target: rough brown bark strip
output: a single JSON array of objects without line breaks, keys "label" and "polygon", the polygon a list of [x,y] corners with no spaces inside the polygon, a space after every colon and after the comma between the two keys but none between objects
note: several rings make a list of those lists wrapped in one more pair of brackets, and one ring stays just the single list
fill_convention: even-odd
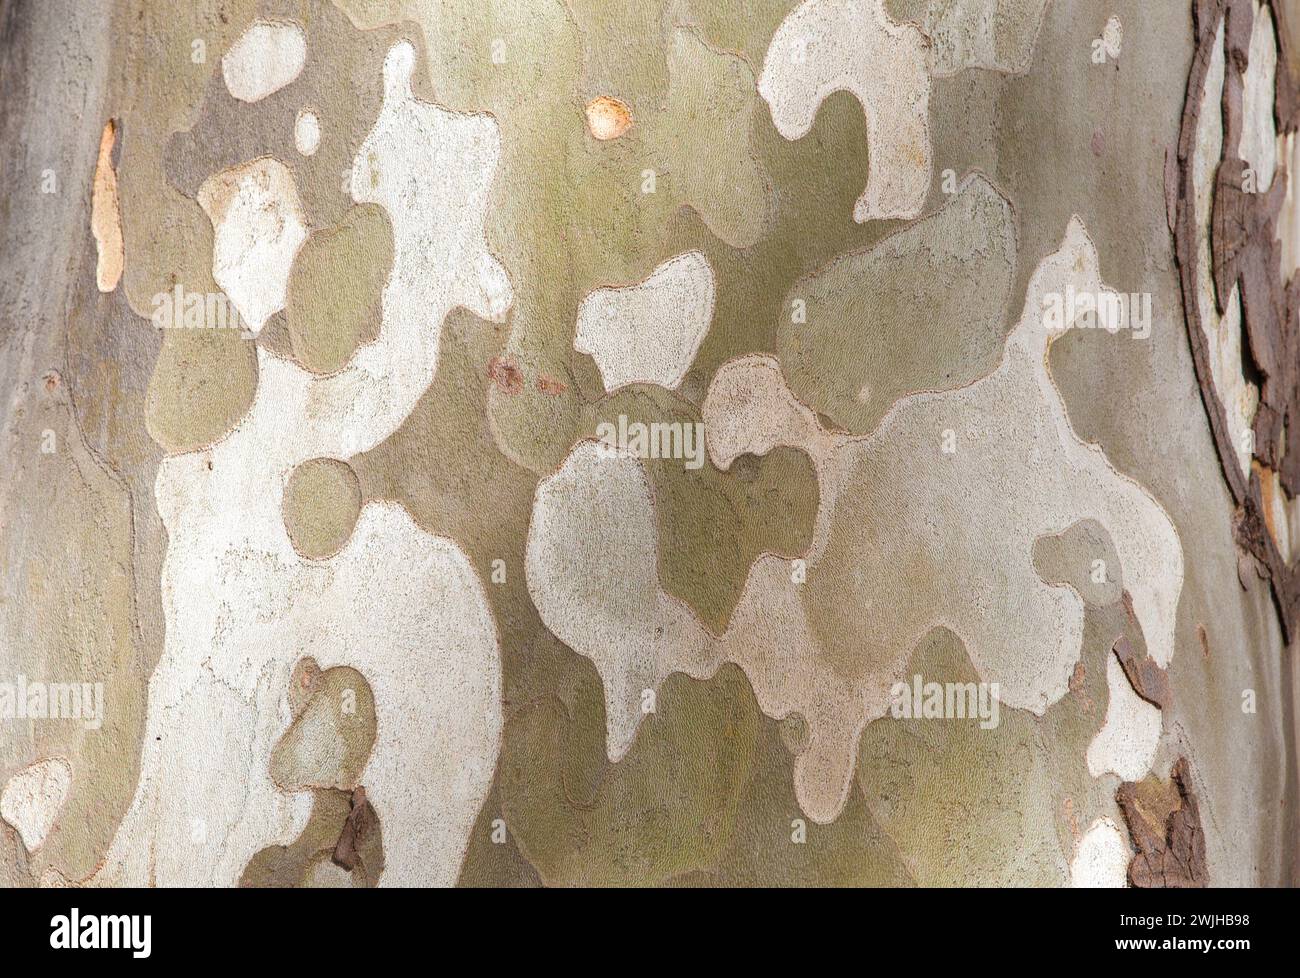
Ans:
[{"label": "rough brown bark strip", "polygon": [[1126,782],[1117,789],[1116,798],[1128,826],[1133,843],[1137,851],[1129,867],[1129,882],[1136,888],[1199,888],[1207,885],[1205,843],[1198,803],[1190,784],[1190,768],[1185,758],[1178,758],[1167,781],[1151,775],[1139,782]]}]

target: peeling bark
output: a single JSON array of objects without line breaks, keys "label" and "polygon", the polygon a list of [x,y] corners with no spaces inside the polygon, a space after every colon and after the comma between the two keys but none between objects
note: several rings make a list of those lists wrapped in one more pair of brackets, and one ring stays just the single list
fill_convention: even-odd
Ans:
[{"label": "peeling bark", "polygon": [[351,809],[332,853],[332,859],[335,864],[349,871],[354,870],[360,860],[359,852],[364,846],[375,819],[375,814],[366,798],[365,788],[359,785],[351,794]]},{"label": "peeling bark", "polygon": [[[1224,404],[1216,387],[1198,303],[1197,236],[1192,167],[1200,110],[1200,95],[1221,24],[1228,56],[1223,95],[1224,127],[1223,155],[1216,176],[1211,234],[1214,284],[1221,312],[1234,285],[1241,290],[1244,330],[1253,367],[1262,375],[1261,402],[1255,419],[1252,453],[1264,466],[1277,469],[1290,496],[1300,495],[1300,305],[1300,280],[1282,281],[1275,227],[1285,193],[1285,171],[1280,164],[1267,193],[1253,192],[1244,185],[1248,166],[1236,153],[1242,130],[1243,76],[1247,67],[1253,15],[1250,0],[1203,0],[1196,5],[1197,48],[1189,80],[1178,153],[1181,172],[1175,240],[1183,289],[1185,316],[1203,396],[1227,480],[1239,508],[1235,524],[1238,543],[1267,569],[1285,634],[1294,639],[1300,626],[1300,560],[1286,561],[1270,528],[1259,473],[1243,474],[1236,463],[1237,449],[1229,434]],[[1285,17],[1273,17],[1279,45],[1274,112],[1280,136],[1297,132],[1300,80],[1292,78],[1290,52],[1292,43]]]},{"label": "peeling bark", "polygon": [[1165,887],[1186,888],[1205,887],[1208,883],[1204,835],[1198,803],[1190,784],[1190,767],[1184,757],[1175,762],[1168,781],[1151,775],[1139,782],[1124,782],[1117,791],[1116,798],[1137,851],[1129,866],[1128,876],[1131,885],[1142,888]]}]

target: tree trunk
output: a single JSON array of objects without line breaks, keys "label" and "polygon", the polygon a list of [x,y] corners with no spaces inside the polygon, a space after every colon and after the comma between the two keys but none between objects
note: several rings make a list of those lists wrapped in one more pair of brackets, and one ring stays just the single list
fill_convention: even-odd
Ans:
[{"label": "tree trunk", "polygon": [[1065,2],[1061,0],[198,0],[0,1],[0,262],[0,885],[794,885],[1279,886],[1297,881],[1296,644],[1300,625],[1300,220],[1292,173],[1300,171],[1300,7],[1253,0]]}]

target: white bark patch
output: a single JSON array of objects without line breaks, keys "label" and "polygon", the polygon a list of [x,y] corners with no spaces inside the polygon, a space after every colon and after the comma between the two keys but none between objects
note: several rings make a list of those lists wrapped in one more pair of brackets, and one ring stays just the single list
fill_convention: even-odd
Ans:
[{"label": "white bark patch", "polygon": [[1281,275],[1283,281],[1289,280],[1300,267],[1300,196],[1297,192],[1297,174],[1300,170],[1300,143],[1293,132],[1278,138],[1279,154],[1286,162],[1285,176],[1286,194],[1277,219],[1276,237],[1280,246],[1280,257]]},{"label": "white bark patch", "polygon": [[1111,14],[1103,29],[1101,40],[1102,40],[1108,57],[1113,60],[1117,60],[1120,56],[1122,50],[1123,32],[1122,22],[1117,15]]},{"label": "white bark patch", "polygon": [[952,76],[970,67],[1011,74],[1026,73],[1032,65],[1033,49],[1039,33],[1047,0],[928,0],[920,25],[931,40],[930,63],[934,77]]},{"label": "white bark patch", "polygon": [[570,647],[593,660],[604,683],[607,708],[607,754],[616,761],[630,748],[643,713],[641,706],[643,690],[656,689],[670,671],[684,671],[700,679],[712,674],[716,666],[710,653],[711,637],[684,603],[660,589],[657,573],[658,539],[650,485],[639,461],[633,457],[601,458],[598,445],[587,440],[576,447],[556,473],[539,483],[527,539],[526,568],[529,591],[546,626]]},{"label": "white bark patch", "polygon": [[1110,817],[1104,815],[1093,822],[1079,842],[1070,866],[1071,885],[1076,888],[1123,888],[1127,886],[1127,868],[1132,855],[1120,829]]},{"label": "white bark patch", "polygon": [[304,69],[306,58],[306,38],[297,25],[276,21],[256,20],[222,57],[222,73],[227,89],[234,98],[247,103],[257,102],[292,83]]},{"label": "white bark patch", "polygon": [[1212,269],[1210,234],[1215,180],[1223,142],[1222,100],[1225,66],[1223,43],[1224,25],[1220,23],[1202,93],[1193,161],[1193,188],[1196,226],[1198,230],[1197,255],[1198,306],[1202,330],[1206,338],[1214,386],[1224,407],[1229,432],[1241,472],[1248,478],[1253,448],[1253,424],[1259,401],[1259,388],[1245,380],[1242,368],[1242,311],[1238,286],[1234,286],[1224,305],[1224,315],[1219,314]]},{"label": "white bark patch", "polygon": [[315,154],[318,147],[321,133],[319,119],[313,111],[305,109],[300,111],[295,121],[294,135],[296,148],[301,155],[309,157]]},{"label": "white bark patch", "polygon": [[674,390],[685,376],[711,323],[715,300],[715,282],[712,270],[704,254],[692,250],[662,263],[644,281],[630,286],[597,289],[585,297],[578,310],[574,349],[594,357],[607,392],[632,383],[657,384]]},{"label": "white bark patch", "polygon": [[287,691],[294,662],[310,654],[323,669],[346,665],[361,671],[373,689],[379,732],[361,780],[384,828],[385,885],[454,884],[473,824],[492,781],[502,730],[500,654],[491,612],[476,572],[455,541],[423,532],[395,502],[365,505],[350,538],[339,553],[322,561],[301,557],[291,545],[280,514],[285,487],[296,466],[316,456],[346,459],[385,440],[407,416],[434,379],[442,320],[457,305],[499,322],[513,296],[503,270],[485,247],[483,216],[500,153],[499,131],[490,116],[457,114],[415,99],[409,86],[416,52],[404,41],[392,47],[384,63],[385,98],[379,117],[353,162],[353,199],[381,204],[391,217],[395,264],[384,293],[380,334],[336,374],[320,378],[259,346],[259,385],[249,413],[225,439],[203,451],[166,457],[159,469],[155,497],[169,537],[161,584],[167,626],[164,653],[151,680],[140,784],[98,879],[103,882],[169,885],[232,885],[256,851],[291,842],[307,823],[310,795],[280,791],[268,774],[271,750],[290,723]]},{"label": "white bark patch", "polygon": [[855,204],[854,219],[860,223],[871,219],[914,218],[920,214],[928,191],[932,166],[928,116],[930,85],[927,39],[916,25],[895,23],[886,13],[882,0],[806,0],[779,25],[768,48],[757,90],[769,104],[775,127],[785,139],[794,140],[807,134],[824,99],[837,90],[849,90],[862,105],[866,116],[869,168],[867,187]]},{"label": "white bark patch", "polygon": [[[1060,250],[1043,261],[1031,280],[1023,313],[996,371],[961,389],[902,397],[872,434],[854,437],[825,431],[788,389],[775,359],[755,355],[726,363],[716,374],[703,407],[710,456],[724,470],[738,454],[791,445],[807,451],[817,470],[821,495],[804,581],[788,559],[767,554],[755,560],[727,632],[716,638],[657,584],[658,544],[648,481],[635,459],[599,459],[593,446],[580,445],[556,474],[539,484],[527,552],[528,587],[547,627],[576,651],[594,660],[606,687],[608,754],[615,759],[631,744],[641,717],[639,695],[677,670],[702,677],[729,660],[747,672],[762,710],[775,718],[800,713],[809,725],[809,747],[796,758],[795,789],[803,812],[823,823],[840,813],[851,782],[862,728],[889,710],[890,692],[923,636],[940,624],[960,635],[983,682],[999,683],[1001,703],[1041,714],[1064,695],[1082,644],[1084,607],[1073,588],[1044,584],[1032,565],[1034,541],[1091,518],[1111,533],[1152,659],[1164,668],[1173,654],[1174,619],[1183,578],[1182,550],[1172,520],[1144,489],[1115,470],[1098,447],[1077,437],[1046,365],[1050,336],[1043,319],[1045,295],[1102,291],[1095,250],[1078,218],[1071,221]],[[849,605],[857,611],[835,649],[827,648],[815,620]],[[957,451],[945,454],[939,433],[952,431]]]},{"label": "white bark patch", "polygon": [[198,200],[214,226],[213,277],[234,305],[250,331],[257,334],[269,318],[284,307],[292,263],[308,232],[292,173],[282,162],[268,156],[227,169],[208,178],[199,189]]},{"label": "white bark patch", "polygon": [[1124,781],[1138,781],[1147,775],[1154,759],[1161,732],[1162,718],[1160,709],[1140,697],[1133,689],[1123,668],[1113,655],[1108,655],[1106,671],[1109,701],[1103,726],[1089,745],[1086,758],[1090,774],[1095,778],[1111,772]]},{"label": "white bark patch", "polygon": [[28,852],[34,852],[40,848],[56,820],[71,788],[72,770],[67,761],[61,758],[52,758],[32,764],[11,777],[0,792],[0,817],[18,831]]},{"label": "white bark patch", "polygon": [[1243,124],[1238,151],[1241,158],[1254,172],[1256,192],[1265,193],[1271,186],[1277,168],[1277,137],[1275,119],[1275,89],[1277,66],[1277,44],[1272,18],[1268,8],[1256,1],[1248,53],[1248,64],[1244,75],[1242,96]]}]

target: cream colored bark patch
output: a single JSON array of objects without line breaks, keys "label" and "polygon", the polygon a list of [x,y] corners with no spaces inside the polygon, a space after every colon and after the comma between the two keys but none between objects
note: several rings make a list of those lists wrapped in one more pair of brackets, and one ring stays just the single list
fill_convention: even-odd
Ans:
[{"label": "cream colored bark patch", "polygon": [[1287,164],[1284,170],[1286,191],[1284,200],[1277,219],[1276,235],[1279,245],[1281,276],[1283,281],[1288,280],[1300,267],[1300,195],[1297,191],[1297,174],[1300,170],[1300,143],[1294,133],[1279,137],[1279,154]]},{"label": "cream colored bark patch", "polygon": [[[952,76],[968,68],[992,70],[1010,74],[1026,74],[1032,65],[1034,46],[1040,30],[1048,0],[923,0],[924,6],[915,19],[931,40],[930,63],[934,77]],[[894,9],[904,8],[910,18],[916,3],[897,3]]]},{"label": "cream colored bark patch", "polygon": [[1122,667],[1113,654],[1107,658],[1107,683],[1109,699],[1104,724],[1089,746],[1086,757],[1089,771],[1094,778],[1109,773],[1117,774],[1122,781],[1138,781],[1147,775],[1154,759],[1161,732],[1162,718],[1158,708],[1140,697],[1133,689]]},{"label": "cream colored bark patch", "polygon": [[227,88],[233,97],[244,102],[256,102],[291,84],[302,71],[306,61],[306,39],[301,29],[295,25],[276,21],[259,20],[254,22],[222,57],[222,73]]},{"label": "cream colored bark patch", "polygon": [[776,129],[788,140],[798,139],[809,131],[822,101],[836,90],[849,90],[865,110],[868,138],[869,174],[866,188],[854,207],[854,219],[914,218],[921,212],[929,187],[932,163],[928,118],[930,86],[927,39],[915,25],[894,23],[885,11],[882,0],[806,0],[780,24],[768,48],[758,86],[759,94],[768,102]]},{"label": "cream colored bark patch", "polygon": [[116,173],[111,159],[116,141],[116,123],[110,119],[103,129],[94,179],[92,198],[91,225],[97,248],[97,287],[102,292],[112,292],[117,286],[122,274],[124,263],[124,250]]},{"label": "cream colored bark patch", "polygon": [[1101,38],[1107,55],[1110,59],[1118,59],[1122,51],[1123,31],[1122,22],[1117,15],[1112,14],[1108,19],[1103,29]]},{"label": "cream colored bark patch", "polygon": [[724,470],[740,455],[790,445],[806,451],[817,469],[821,495],[812,545],[798,562],[768,554],[754,562],[727,633],[716,639],[658,585],[653,500],[638,459],[605,458],[589,443],[575,449],[558,473],[539,484],[527,552],[528,588],[548,629],[596,664],[606,687],[608,753],[614,759],[628,748],[642,717],[642,694],[674,671],[706,676],[727,660],[745,669],[763,711],[776,718],[799,714],[808,722],[808,746],[795,760],[795,789],[802,809],[818,822],[833,820],[845,803],[862,728],[889,709],[890,692],[920,640],[936,625],[960,635],[983,682],[998,683],[1002,703],[1041,714],[1066,693],[1083,637],[1083,602],[1073,588],[1044,584],[1032,565],[1034,541],[1090,518],[1102,524],[1113,538],[1151,657],[1164,667],[1173,654],[1174,619],[1183,577],[1182,552],[1173,523],[1146,491],[1116,471],[1100,450],[1075,435],[1047,366],[1046,300],[1053,294],[1101,292],[1096,252],[1081,223],[1074,219],[1058,252],[1045,259],[1032,277],[1021,320],[1008,338],[1000,367],[965,388],[902,397],[871,435],[853,437],[826,431],[789,390],[774,358],[755,356],[729,362],[717,371],[703,408],[710,458]]},{"label": "cream colored bark patch", "polygon": [[607,714],[607,753],[611,760],[620,760],[631,746],[642,714],[643,690],[654,690],[671,671],[682,671],[702,679],[717,668],[709,649],[713,640],[686,605],[659,587],[657,528],[650,485],[639,461],[631,456],[603,457],[601,447],[590,441],[578,445],[555,474],[539,483],[527,539],[526,568],[529,591],[545,625],[562,641],[594,662],[604,682]]},{"label": "cream colored bark patch", "polygon": [[585,107],[588,129],[596,140],[606,141],[615,139],[624,134],[634,123],[628,106],[619,99],[609,96],[600,96],[589,101]]},{"label": "cream colored bark patch", "polygon": [[1277,138],[1275,118],[1275,92],[1277,68],[1277,40],[1269,8],[1255,1],[1247,67],[1243,79],[1242,102],[1242,129],[1238,152],[1240,157],[1254,172],[1256,192],[1266,193],[1271,186],[1277,166]]},{"label": "cream colored bark patch", "polygon": [[712,319],[715,299],[715,282],[712,270],[704,254],[693,250],[662,263],[644,281],[630,286],[599,289],[589,294],[579,307],[574,348],[595,358],[607,392],[631,383],[650,383],[676,389],[692,363]]},{"label": "cream colored bark patch", "polygon": [[0,794],[0,817],[18,831],[29,854],[39,849],[55,822],[71,787],[72,773],[70,765],[63,758],[51,758],[31,765],[9,778]]},{"label": "cream colored bark patch", "polygon": [[265,157],[228,169],[207,179],[199,190],[198,200],[214,226],[213,278],[234,304],[245,324],[256,335],[269,317],[283,308],[293,259],[308,233],[303,212],[291,171],[277,159]]},{"label": "cream colored bark patch", "polygon": [[[294,662],[311,655],[322,670],[351,665],[372,687],[378,733],[361,781],[384,826],[385,885],[453,884],[472,826],[492,781],[502,728],[500,653],[493,619],[475,570],[455,541],[425,533],[397,503],[369,503],[340,553],[313,561],[295,553],[281,517],[285,490],[294,469],[310,458],[348,459],[386,439],[407,416],[434,379],[442,321],[456,305],[499,322],[512,298],[509,282],[484,243],[484,209],[501,150],[498,129],[490,116],[452,113],[412,96],[415,49],[404,41],[391,48],[384,64],[385,97],[378,120],[358,151],[350,180],[355,200],[383,205],[392,220],[395,265],[384,294],[381,332],[334,375],[319,377],[259,346],[259,385],[250,411],[226,438],[204,451],[168,456],[159,467],[155,497],[169,536],[161,580],[167,643],[151,682],[139,788],[97,882],[232,886],[257,851],[294,840],[309,820],[310,793],[280,790],[269,774],[272,749],[292,721],[288,695]],[[297,196],[287,175],[281,199]]]},{"label": "cream colored bark patch", "polygon": [[1127,868],[1132,855],[1120,829],[1111,817],[1103,816],[1093,822],[1080,840],[1070,866],[1071,885],[1076,888],[1122,888],[1127,886]]},{"label": "cream colored bark patch", "polygon": [[295,146],[299,153],[308,157],[313,156],[318,147],[321,134],[319,119],[314,112],[304,109],[296,117],[294,130]]}]

